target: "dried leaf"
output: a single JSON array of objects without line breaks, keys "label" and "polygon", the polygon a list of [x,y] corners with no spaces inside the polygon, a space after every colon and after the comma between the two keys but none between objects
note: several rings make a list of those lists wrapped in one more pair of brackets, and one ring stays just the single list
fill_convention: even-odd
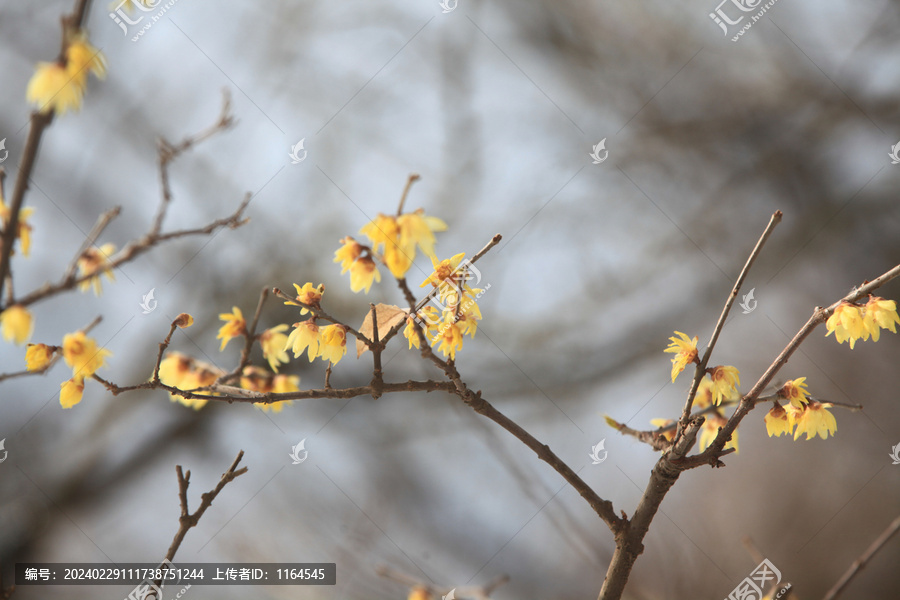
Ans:
[{"label": "dried leaf", "polygon": [[[390,329],[407,317],[407,311],[395,305],[378,304],[375,306],[378,325],[378,336],[380,340],[387,334]],[[358,331],[369,339],[373,340],[372,312],[370,309]],[[368,348],[365,343],[357,338],[356,345],[358,359]]]}]

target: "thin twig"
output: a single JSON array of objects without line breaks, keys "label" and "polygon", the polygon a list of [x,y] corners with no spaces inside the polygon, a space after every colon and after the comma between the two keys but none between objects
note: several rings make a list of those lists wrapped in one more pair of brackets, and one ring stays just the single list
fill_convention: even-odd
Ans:
[{"label": "thin twig", "polygon": [[737,297],[744,281],[755,261],[769,237],[781,220],[783,215],[780,210],[776,210],[771,217],[769,222],[750,254],[736,281],[719,317],[707,347],[696,368],[690,391],[685,403],[680,421],[680,425],[676,434],[676,442],[690,417],[692,405],[701,380],[705,376],[707,367],[713,351],[731,308]]},{"label": "thin twig", "polygon": [[399,203],[397,212],[397,216],[401,215],[409,192],[412,186],[412,184],[420,179],[420,175],[414,173],[409,175],[407,182],[404,189]]},{"label": "thin twig", "polygon": [[836,600],[853,579],[866,565],[871,559],[900,529],[900,517],[897,517],[879,536],[866,550],[849,568],[844,574],[826,594],[822,600]]},{"label": "thin twig", "polygon": [[166,554],[166,560],[172,561],[184,538],[190,528],[196,526],[202,516],[225,486],[239,476],[247,472],[247,467],[236,469],[244,454],[242,449],[229,468],[223,475],[214,489],[201,495],[201,502],[197,510],[193,513],[189,512],[187,493],[190,482],[190,471],[183,475],[181,464],[175,467],[178,480],[181,515],[179,519],[179,528]]},{"label": "thin twig", "polygon": [[256,330],[263,306],[267,298],[270,289],[267,286],[262,288],[256,309],[250,325],[245,334],[245,343],[242,349],[240,360],[238,366],[232,371],[220,377],[216,383],[225,383],[232,380],[236,377],[240,376],[244,369],[250,362],[250,356],[254,342],[260,337],[256,334]]}]

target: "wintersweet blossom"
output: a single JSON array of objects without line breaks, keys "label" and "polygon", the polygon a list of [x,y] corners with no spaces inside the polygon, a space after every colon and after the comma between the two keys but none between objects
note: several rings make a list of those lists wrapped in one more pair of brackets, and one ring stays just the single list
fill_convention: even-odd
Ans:
[{"label": "wintersweet blossom", "polygon": [[84,379],[77,377],[66,381],[60,385],[60,404],[62,408],[67,409],[71,408],[79,403],[83,399],[84,385]]},{"label": "wintersweet blossom", "polygon": [[60,348],[55,346],[51,346],[43,344],[28,344],[25,358],[27,371],[38,371],[44,369],[49,365],[56,353]]},{"label": "wintersweet blossom", "polygon": [[808,399],[808,393],[807,384],[805,383],[806,377],[802,377],[794,380],[789,380],[778,390],[777,395],[782,398],[789,400],[792,405],[796,408],[802,408],[803,404],[807,403]]},{"label": "wintersweet blossom", "polygon": [[675,353],[672,362],[671,378],[673,383],[678,375],[685,369],[686,365],[697,360],[698,356],[697,346],[698,338],[696,335],[692,340],[686,333],[675,331],[676,337],[669,337],[671,344],[663,351],[667,353]]},{"label": "wintersweet blossom", "polygon": [[[719,429],[723,427],[727,424],[727,419],[718,413],[712,413],[706,420],[702,426],[699,436],[699,446],[702,453],[717,437]],[[736,453],[739,451],[738,444],[738,431],[736,430],[731,433],[731,439],[725,444],[724,449],[734,448]]]},{"label": "wintersweet blossom", "polygon": [[853,349],[856,341],[860,339],[867,340],[871,332],[866,328],[860,307],[843,301],[834,311],[834,312],[826,321],[827,336],[835,333],[835,339],[840,343],[849,340],[851,349]]},{"label": "wintersweet blossom", "polygon": [[769,410],[764,419],[766,428],[769,437],[785,435],[791,435],[793,428],[793,423],[787,411],[779,404],[776,402],[772,409]]},{"label": "wintersweet blossom", "polygon": [[241,310],[234,305],[232,313],[219,313],[219,319],[225,321],[225,324],[221,326],[218,332],[217,339],[221,339],[220,351],[223,351],[229,341],[233,338],[247,334],[246,323]]},{"label": "wintersweet blossom", "polygon": [[710,376],[712,383],[712,399],[714,404],[718,405],[724,400],[735,400],[738,394],[737,386],[740,385],[739,370],[732,366],[716,366],[710,372]]},{"label": "wintersweet blossom", "polygon": [[[16,237],[20,242],[23,255],[27,257],[30,253],[32,227],[28,222],[28,220],[34,212],[34,208],[30,207],[23,207],[19,212]],[[0,220],[4,229],[9,226],[11,218],[11,210],[5,203],[2,194],[2,189],[0,189]]]},{"label": "wintersweet blossom", "polygon": [[394,217],[381,214],[361,228],[360,232],[369,238],[374,252],[382,252],[384,262],[394,276],[399,279],[404,277],[415,259],[417,247],[430,257],[434,259],[434,247],[435,241],[434,232],[447,230],[446,222],[434,217],[426,216],[422,208],[413,212]]},{"label": "wintersweet blossom", "polygon": [[63,339],[62,351],[64,360],[72,369],[73,377],[78,378],[89,377],[105,364],[106,357],[113,355],[110,351],[98,346],[95,340],[89,337],[81,330],[70,334],[66,334]]},{"label": "wintersweet blossom", "polygon": [[99,79],[104,79],[106,72],[105,56],[96,48],[89,43],[84,33],[78,33],[71,38],[64,54],[64,62],[43,62],[39,63],[34,74],[28,84],[25,97],[43,113],[53,112],[60,116],[71,110],[76,111],[80,110],[87,85],[87,75],[92,72]]},{"label": "wintersweet blossom", "polygon": [[306,350],[311,363],[319,354],[319,328],[312,318],[308,320],[293,324],[294,329],[289,335],[285,343],[284,350],[291,349],[295,358],[297,358]]},{"label": "wintersweet blossom", "polygon": [[0,330],[5,341],[12,341],[18,345],[25,343],[31,336],[33,329],[33,318],[31,314],[27,309],[20,305],[13,305],[0,312]]},{"label": "wintersweet blossom", "polygon": [[818,434],[822,439],[826,439],[830,433],[833,436],[837,428],[836,419],[827,409],[833,406],[832,404],[818,402],[814,400],[810,400],[806,405],[803,411],[794,417],[796,424],[796,429],[794,433],[794,440],[798,439],[801,434],[805,432],[807,441],[813,438]]},{"label": "wintersweet blossom", "polygon": [[320,303],[325,290],[324,284],[320,284],[315,288],[311,282],[307,282],[302,287],[295,283],[293,285],[297,293],[296,297],[294,301],[285,301],[284,305],[301,306],[300,314],[305,315],[311,311],[300,304],[301,303],[316,308],[320,308]]},{"label": "wintersweet blossom", "polygon": [[322,359],[328,361],[336,365],[346,353],[346,327],[339,324],[331,324],[321,329],[319,335],[319,354]]},{"label": "wintersweet blossom", "polygon": [[116,252],[116,245],[108,243],[98,247],[89,247],[78,259],[77,264],[80,277],[93,275],[79,284],[80,291],[86,291],[92,287],[96,296],[100,296],[102,292],[101,275],[105,275],[111,281],[115,280],[114,274],[109,266],[110,262],[110,257]]},{"label": "wintersweet blossom", "polygon": [[462,349],[463,345],[462,332],[457,323],[442,323],[441,328],[438,333],[433,339],[431,345],[433,346],[439,343],[438,350],[451,359],[455,361],[456,352]]},{"label": "wintersweet blossom", "polygon": [[880,335],[880,329],[888,329],[893,333],[897,333],[896,326],[900,321],[900,315],[898,315],[896,303],[894,300],[886,300],[879,297],[871,296],[865,307],[863,321],[863,325],[871,335],[874,342],[878,342]]},{"label": "wintersweet blossom", "polygon": [[259,340],[262,350],[263,356],[268,362],[272,370],[277,373],[280,364],[285,364],[290,360],[285,348],[287,343],[288,337],[284,332],[288,329],[288,324],[281,324],[266,330],[260,335]]}]

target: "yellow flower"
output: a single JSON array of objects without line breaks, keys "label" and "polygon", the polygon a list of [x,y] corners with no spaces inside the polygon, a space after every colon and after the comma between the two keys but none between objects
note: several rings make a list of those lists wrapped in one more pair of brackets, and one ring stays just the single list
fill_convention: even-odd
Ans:
[{"label": "yellow flower", "polygon": [[[271,392],[278,393],[286,393],[299,391],[299,387],[300,377],[293,375],[277,375],[272,379]],[[277,413],[282,411],[283,407],[293,404],[289,399],[284,401],[269,403],[253,403],[265,412],[272,412]]]},{"label": "yellow flower", "polygon": [[359,231],[368,237],[372,244],[373,251],[378,252],[382,248],[384,261],[393,275],[398,279],[403,278],[415,259],[417,246],[427,255],[434,260],[434,247],[435,241],[434,232],[447,230],[446,223],[434,217],[425,216],[424,211],[420,209],[415,212],[401,215],[397,217],[379,214]]},{"label": "yellow flower", "polygon": [[[188,391],[214,384],[220,376],[224,374],[221,370],[177,352],[171,352],[160,362],[159,377],[163,384],[183,390]],[[204,406],[209,401],[205,399],[188,399],[171,392],[169,396],[171,401],[180,403],[188,407],[198,410]]]},{"label": "yellow flower", "polygon": [[194,321],[193,317],[187,313],[181,313],[173,320],[173,324],[182,329],[190,327],[193,325]]},{"label": "yellow flower", "polygon": [[160,363],[159,372],[159,379],[163,384],[181,389],[190,389],[183,385],[190,376],[193,368],[193,359],[187,356],[177,352],[170,352],[166,356]]},{"label": "yellow flower", "polygon": [[788,381],[778,390],[777,395],[780,397],[790,401],[795,408],[801,408],[808,400],[808,390],[805,382],[806,378],[802,377],[797,379]]},{"label": "yellow flower", "polygon": [[697,360],[698,356],[698,352],[696,346],[699,339],[696,335],[692,340],[684,333],[675,330],[676,337],[669,337],[671,344],[663,351],[667,353],[676,353],[672,360],[672,365],[671,378],[673,383],[678,375],[685,369],[686,365]]},{"label": "yellow flower", "polygon": [[447,224],[441,219],[424,215],[424,210],[420,208],[412,213],[400,215],[397,219],[397,223],[399,230],[399,245],[403,248],[414,248],[416,244],[429,257],[434,257],[434,245],[436,241],[434,232],[447,230]]},{"label": "yellow flower", "polygon": [[[21,239],[21,247],[24,256],[29,256],[30,252],[32,226],[28,224],[27,219],[33,214],[34,208],[29,207],[20,209],[19,213],[17,229],[17,239]],[[7,227],[11,217],[11,212],[10,208],[6,206],[2,194],[2,190],[0,190],[0,215],[4,228]]]},{"label": "yellow flower", "polygon": [[438,334],[434,337],[431,343],[432,347],[439,342],[438,350],[451,359],[455,361],[455,356],[457,351],[462,349],[463,345],[462,333],[456,323],[445,323],[441,324]]},{"label": "yellow flower", "polygon": [[27,371],[38,371],[47,367],[52,360],[56,352],[59,348],[55,346],[50,346],[43,344],[28,344],[25,358]]},{"label": "yellow flower", "polygon": [[[284,302],[285,305],[300,306],[299,302],[316,308],[320,308],[320,302],[325,289],[324,283],[314,288],[311,282],[307,282],[302,287],[295,283],[293,284],[297,293],[295,301],[288,301]],[[304,315],[311,311],[306,308],[301,308],[300,314]]]},{"label": "yellow flower", "polygon": [[253,366],[248,366],[243,369],[240,380],[240,387],[244,389],[261,393],[267,393],[271,388],[271,378],[268,372],[259,367]]},{"label": "yellow flower", "polygon": [[445,259],[441,261],[437,261],[436,257],[431,257],[434,271],[420,284],[421,288],[430,283],[433,287],[438,287],[447,279],[453,275],[466,253],[460,253],[453,256],[449,259]]},{"label": "yellow flower", "polygon": [[28,102],[35,105],[43,114],[54,110],[57,116],[63,115],[70,110],[78,111],[80,109],[84,90],[77,78],[71,76],[65,66],[57,62],[40,62],[28,85],[26,92],[26,98]]},{"label": "yellow flower", "polygon": [[58,62],[49,63],[43,62],[38,64],[36,71],[29,82],[26,93],[26,99],[44,113],[54,111],[58,115],[62,115],[70,110],[79,111],[87,84],[88,73],[92,72],[100,79],[104,78],[106,72],[105,59],[102,53],[90,44],[83,33],[78,33],[71,39],[65,53],[65,65]]},{"label": "yellow flower", "polygon": [[416,348],[420,348],[420,342],[418,334],[416,332],[417,327],[414,316],[408,316],[406,325],[403,331],[403,335],[407,338],[409,345],[409,349]]},{"label": "yellow flower", "polygon": [[288,329],[288,325],[284,324],[268,329],[261,334],[259,340],[263,352],[263,356],[268,362],[273,371],[277,374],[279,364],[286,364],[289,359],[288,355],[285,349],[289,335],[282,333]]},{"label": "yellow flower", "polygon": [[335,257],[333,262],[341,262],[341,275],[347,272],[352,264],[360,257],[364,249],[354,238],[348,236],[341,239],[339,243],[344,244],[335,253]]},{"label": "yellow flower", "polygon": [[83,378],[92,376],[100,367],[104,366],[106,357],[111,356],[111,352],[98,346],[93,338],[88,337],[81,330],[73,333],[65,335],[63,339],[63,356],[65,361],[72,369],[74,378]]},{"label": "yellow flower", "polygon": [[298,358],[303,351],[306,350],[311,363],[319,354],[319,328],[312,319],[305,321],[293,324],[294,329],[289,335],[284,347],[285,351],[289,348],[293,350],[294,358]]},{"label": "yellow flower", "polygon": [[848,339],[852,350],[858,339],[868,340],[870,332],[865,325],[860,308],[847,302],[842,302],[835,310],[831,317],[828,318],[826,322],[827,336],[834,332],[836,340],[841,344]]},{"label": "yellow flower", "polygon": [[84,388],[83,378],[77,377],[61,384],[60,401],[62,408],[67,409],[71,408],[76,405],[82,400]]},{"label": "yellow flower", "polygon": [[796,441],[804,431],[807,435],[807,441],[813,438],[818,434],[822,439],[826,439],[830,433],[833,436],[837,428],[836,419],[827,409],[832,406],[830,403],[821,403],[814,400],[810,400],[801,414],[795,417],[796,423],[796,429],[794,435]]},{"label": "yellow flower", "polygon": [[736,386],[740,385],[739,373],[738,369],[732,366],[717,366],[709,373],[712,381],[712,399],[714,404],[718,405],[723,400],[735,400],[738,394]]},{"label": "yellow flower", "polygon": [[713,402],[713,392],[714,386],[712,380],[706,375],[701,381],[698,386],[697,392],[695,396],[693,406],[701,410],[711,406]]},{"label": "yellow flower", "polygon": [[880,328],[891,330],[892,333],[896,333],[896,324],[900,322],[900,316],[898,316],[896,304],[894,300],[886,300],[879,297],[871,296],[865,307],[865,312],[863,320],[864,325],[872,337],[873,341],[877,342],[880,336]]},{"label": "yellow flower", "polygon": [[[727,419],[720,415],[714,413],[708,417],[702,426],[699,436],[699,444],[701,452],[705,450],[717,437],[719,429],[725,426]],[[731,435],[731,439],[725,444],[724,449],[734,448],[738,453],[738,432],[736,429]]]},{"label": "yellow flower", "polygon": [[356,292],[363,290],[366,294],[370,291],[373,281],[380,282],[381,276],[374,261],[370,256],[366,256],[355,261],[350,268],[351,291]]},{"label": "yellow flower", "polygon": [[25,308],[19,305],[13,305],[0,313],[0,330],[5,341],[13,341],[15,344],[20,345],[29,339],[33,330],[33,319],[31,313]]},{"label": "yellow flower", "polygon": [[411,589],[409,594],[407,600],[432,600],[432,596],[427,589],[421,586],[416,586]]},{"label": "yellow flower", "polygon": [[[655,418],[657,419],[651,419],[650,423],[659,429],[666,427],[675,423],[675,420],[670,419]],[[668,429],[660,434],[665,439],[669,441],[673,441],[675,436],[676,431],[675,427],[670,429]]]},{"label": "yellow flower", "polygon": [[320,350],[319,352],[322,359],[328,361],[336,365],[341,359],[346,352],[346,328],[338,324],[331,324],[321,329],[319,336]]},{"label": "yellow flower", "polygon": [[243,317],[242,311],[234,305],[232,313],[219,313],[219,319],[225,321],[224,325],[219,328],[217,339],[222,339],[220,351],[223,351],[230,339],[246,334],[246,322]]},{"label": "yellow flower", "polygon": [[767,432],[769,437],[776,436],[780,436],[784,434],[791,435],[793,428],[793,423],[787,411],[781,405],[777,403],[766,415],[764,419]]},{"label": "yellow flower", "polygon": [[104,273],[109,280],[114,281],[115,279],[113,272],[108,266],[110,257],[114,254],[116,249],[115,244],[109,244],[105,244],[99,248],[95,247],[88,248],[79,258],[77,262],[80,277],[91,275],[95,275],[83,281],[79,285],[80,291],[87,291],[92,285],[96,297],[102,293],[102,287],[100,277]]}]

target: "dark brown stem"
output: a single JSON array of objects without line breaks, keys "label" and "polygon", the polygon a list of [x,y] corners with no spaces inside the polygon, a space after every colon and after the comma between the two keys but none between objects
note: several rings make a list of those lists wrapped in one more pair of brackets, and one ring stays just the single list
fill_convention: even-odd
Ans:
[{"label": "dark brown stem", "polygon": [[853,579],[866,565],[871,559],[900,529],[900,517],[897,517],[879,536],[867,549],[849,568],[844,574],[826,594],[822,600],[836,600]]}]

